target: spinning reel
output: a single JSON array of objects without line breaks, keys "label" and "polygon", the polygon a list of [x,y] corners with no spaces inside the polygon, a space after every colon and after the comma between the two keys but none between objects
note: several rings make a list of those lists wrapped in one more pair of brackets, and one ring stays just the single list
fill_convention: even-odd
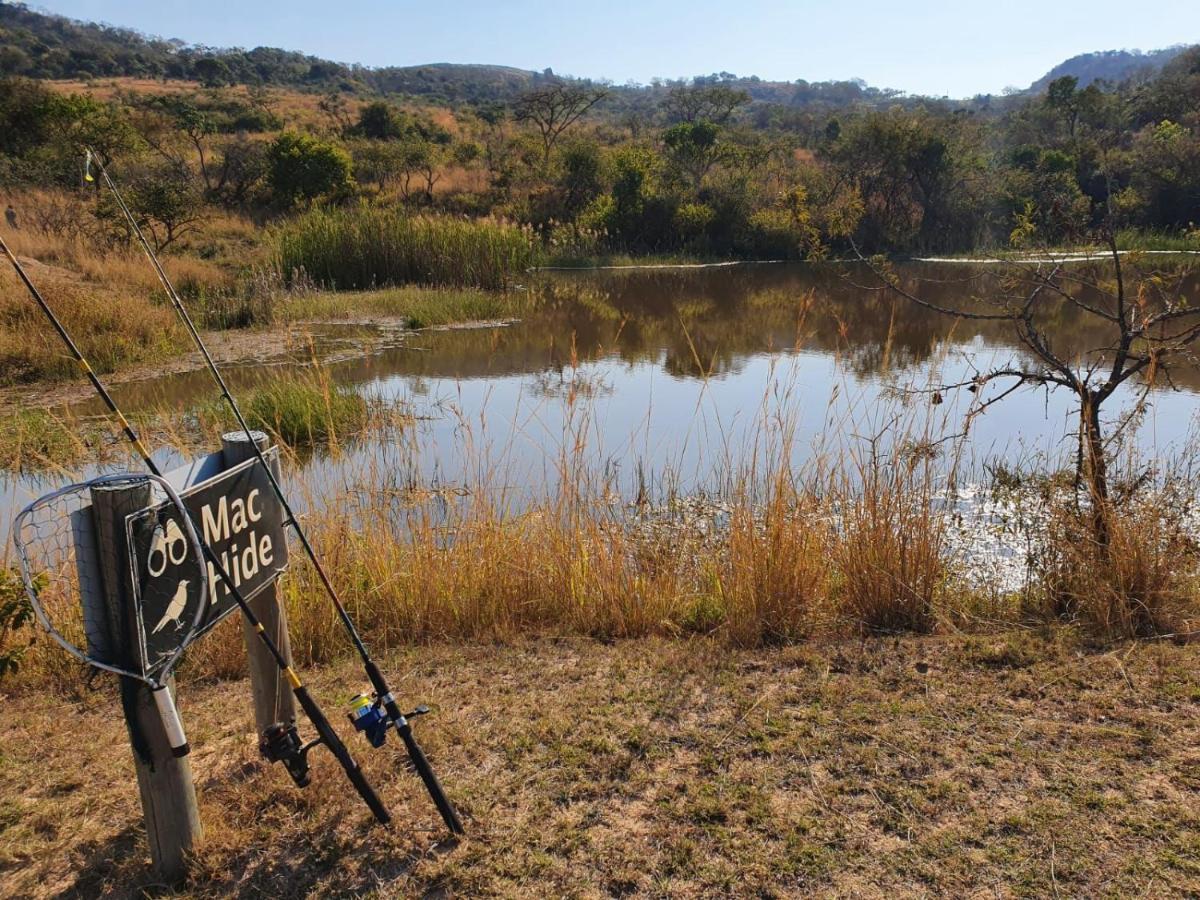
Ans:
[{"label": "spinning reel", "polygon": [[319,737],[305,744],[301,741],[295,722],[284,723],[278,722],[269,726],[262,734],[259,746],[260,752],[269,762],[282,762],[297,787],[302,788],[307,787],[311,780],[307,756],[309,751],[321,742]]},{"label": "spinning reel", "polygon": [[[384,708],[383,700],[378,698],[373,700],[368,695],[359,694],[351,699],[348,717],[355,730],[363,733],[374,748],[381,748],[386,742],[388,729],[394,726],[399,727],[389,716]],[[430,713],[429,707],[422,705],[403,716],[404,721]]]},{"label": "spinning reel", "polygon": [[[306,743],[302,742],[295,722],[276,722],[269,726],[261,736],[259,746],[261,755],[270,762],[282,762],[296,785],[301,788],[307,787],[311,780],[308,753],[323,741],[319,737]],[[355,730],[365,735],[373,748],[380,748],[386,744],[388,730],[396,725],[387,714],[380,699],[374,699],[364,694],[359,694],[351,699],[348,718]],[[406,721],[430,713],[429,707],[421,705],[403,717]]]}]

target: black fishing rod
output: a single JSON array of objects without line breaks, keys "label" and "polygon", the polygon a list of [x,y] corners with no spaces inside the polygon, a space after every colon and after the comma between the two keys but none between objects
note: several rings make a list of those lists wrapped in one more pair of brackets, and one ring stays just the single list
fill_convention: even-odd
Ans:
[{"label": "black fishing rod", "polygon": [[[199,544],[209,565],[226,586],[249,624],[265,646],[289,684],[295,697],[317,732],[317,739],[305,745],[301,744],[293,723],[272,726],[261,738],[260,749],[269,760],[283,762],[297,785],[303,787],[308,783],[307,753],[317,744],[324,744],[340,763],[351,783],[379,822],[387,825],[390,815],[359,766],[293,668],[253,611],[210,545],[202,539]],[[152,474],[160,479],[163,475],[147,448],[50,305],[30,279],[24,268],[1,237],[0,249],[112,415],[118,422],[126,438]],[[195,526],[194,517],[189,511],[188,516]]]},{"label": "black fishing rod", "polygon": [[408,714],[403,713],[382,672],[372,657],[261,449],[251,436],[251,430],[238,404],[165,270],[102,162],[88,149],[88,165],[94,160],[105,186],[109,189],[153,268],[170,302],[200,353],[241,429],[246,435],[255,457],[264,470],[293,530],[312,565],[343,626],[361,659],[374,692],[373,701],[360,696],[353,699],[350,718],[356,729],[364,732],[374,748],[384,745],[387,727],[394,727],[403,742],[410,760],[449,830],[456,835],[464,834],[464,827],[456,810],[443,789],[413,731],[409,719],[429,712],[423,705]]}]

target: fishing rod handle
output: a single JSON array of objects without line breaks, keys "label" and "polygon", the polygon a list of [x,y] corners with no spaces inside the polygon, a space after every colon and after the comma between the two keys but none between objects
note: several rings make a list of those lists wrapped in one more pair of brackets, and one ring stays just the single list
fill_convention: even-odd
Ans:
[{"label": "fishing rod handle", "polygon": [[455,808],[445,793],[424,752],[417,741],[409,723],[396,702],[381,671],[375,661],[369,659],[364,666],[378,698],[382,700],[384,708],[404,743],[410,759],[447,827],[455,835],[465,834],[465,829]]},{"label": "fishing rod handle", "polygon": [[190,746],[184,732],[183,726],[170,690],[166,685],[160,685],[151,689],[151,693],[162,721],[173,757],[182,758],[190,753]]},{"label": "fishing rod handle", "polygon": [[303,686],[294,686],[293,692],[297,700],[315,728],[321,742],[330,750],[341,765],[350,781],[380,824],[388,824],[392,818],[381,800],[346,747],[332,727],[320,707]]},{"label": "fishing rod handle", "polygon": [[409,724],[405,721],[403,726],[396,727],[404,743],[411,761],[450,832],[456,835],[464,835],[465,829],[455,808],[445,793],[425,754],[416,739]]}]

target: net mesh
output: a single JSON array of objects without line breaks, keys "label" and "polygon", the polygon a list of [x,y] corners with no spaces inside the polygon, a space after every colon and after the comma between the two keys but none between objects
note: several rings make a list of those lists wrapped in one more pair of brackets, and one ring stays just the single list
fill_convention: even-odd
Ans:
[{"label": "net mesh", "polygon": [[43,626],[56,632],[67,642],[92,659],[117,665],[117,643],[113,636],[113,622],[109,622],[92,518],[91,486],[87,484],[71,486],[42,498],[27,508],[15,523],[14,538],[27,588],[39,611]]}]

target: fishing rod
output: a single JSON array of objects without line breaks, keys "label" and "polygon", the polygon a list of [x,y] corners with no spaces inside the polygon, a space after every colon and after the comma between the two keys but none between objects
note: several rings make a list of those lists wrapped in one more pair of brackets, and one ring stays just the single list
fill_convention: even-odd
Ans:
[{"label": "fishing rod", "polygon": [[[308,782],[307,753],[318,744],[324,744],[339,762],[352,785],[381,824],[390,822],[390,815],[357,763],[274,640],[267,634],[265,626],[255,614],[211,546],[206,541],[198,541],[205,559],[233,597],[249,625],[259,637],[290,686],[293,694],[316,730],[318,737],[307,744],[301,743],[294,723],[273,725],[260,738],[260,750],[268,760],[282,762],[297,785],[304,788]],[[65,327],[1,236],[0,249],[112,415],[119,424],[126,438],[154,477],[162,480],[163,473],[136,432]],[[188,511],[189,521],[195,526],[194,516]]]},{"label": "fishing rod", "polygon": [[373,699],[358,694],[351,702],[350,720],[356,729],[365,733],[372,746],[378,748],[386,742],[386,730],[393,726],[402,741],[412,765],[420,777],[448,829],[455,835],[464,834],[464,827],[456,810],[443,789],[412,729],[410,719],[429,712],[428,707],[420,706],[408,714],[402,712],[383,673],[372,657],[337,591],[257,442],[253,440],[250,428],[226,381],[161,263],[103,163],[89,148],[85,162],[85,178],[91,180],[90,165],[94,161],[105,185],[109,189],[153,268],[171,304],[201,355],[241,429],[245,434],[256,459],[265,471],[274,492],[284,510],[287,524],[291,526],[362,662],[374,693]]}]

